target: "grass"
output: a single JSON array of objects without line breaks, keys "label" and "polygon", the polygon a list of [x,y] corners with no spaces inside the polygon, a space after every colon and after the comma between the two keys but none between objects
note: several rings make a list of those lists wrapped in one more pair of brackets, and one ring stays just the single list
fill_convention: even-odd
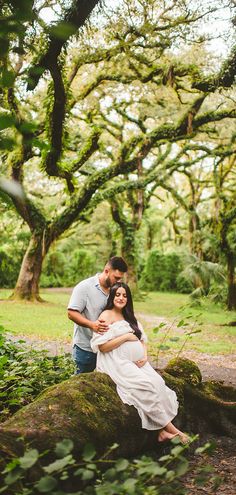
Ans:
[{"label": "grass", "polygon": [[[189,296],[181,294],[154,292],[146,295],[143,301],[135,301],[135,310],[144,324],[150,340],[150,350],[155,354],[160,344],[162,344],[162,352],[167,351],[171,348],[178,352],[187,334],[194,325],[194,330],[201,329],[201,333],[197,333],[189,337],[186,346],[190,349],[215,355],[236,353],[236,327],[226,327],[222,325],[236,319],[236,312],[228,312],[220,307],[205,301],[201,307],[190,307],[189,302]],[[7,300],[12,291],[6,290],[0,290],[0,322],[9,332],[18,336],[32,337],[41,340],[56,340],[60,342],[71,342],[73,330],[73,324],[68,320],[66,308],[70,297],[68,290],[62,291],[45,290],[41,292],[41,297],[47,302],[43,303],[15,302]],[[155,317],[161,317],[173,323],[173,328],[168,330],[170,324],[160,329],[157,333],[153,333],[153,328],[159,324],[155,322]],[[179,320],[183,320],[189,325],[177,327]]]},{"label": "grass", "polygon": [[7,290],[0,290],[0,324],[12,334],[28,337],[35,337],[44,340],[57,340],[65,342],[71,342],[73,330],[73,324],[67,319],[67,306],[69,299],[69,293],[62,293],[42,291],[40,296],[47,302],[43,303],[19,302],[8,301],[7,298],[11,292]]}]

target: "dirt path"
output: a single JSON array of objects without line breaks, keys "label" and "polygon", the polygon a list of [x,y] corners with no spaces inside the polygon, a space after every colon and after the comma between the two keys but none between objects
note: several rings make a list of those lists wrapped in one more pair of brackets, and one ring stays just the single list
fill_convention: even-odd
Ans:
[{"label": "dirt path", "polygon": [[[215,355],[204,353],[199,353],[195,351],[186,349],[181,355],[196,362],[201,370],[202,376],[204,381],[211,380],[223,381],[227,385],[236,387],[236,354],[229,354]],[[50,355],[57,355],[63,352],[71,353],[71,344],[66,342],[51,340],[44,341],[26,336],[22,335],[10,335],[10,338],[15,341],[22,339],[25,340],[26,344],[33,348],[42,350],[44,349],[48,351]],[[142,322],[152,327],[157,326],[162,322],[167,323],[169,321],[162,317],[158,317],[153,315],[149,315],[138,313],[137,316]],[[168,361],[173,357],[175,357],[176,352],[169,350],[166,354],[162,353],[158,361],[158,368],[164,368]]]},{"label": "dirt path", "polygon": [[[215,355],[204,353],[199,353],[192,350],[185,349],[181,355],[196,362],[201,370],[202,376],[204,381],[211,380],[223,381],[225,384],[236,387],[236,353],[229,354]],[[157,326],[161,323],[170,323],[165,318],[152,315],[148,315],[139,313],[137,316],[141,319],[141,321],[152,327]],[[171,350],[165,355],[161,354],[158,364],[158,368],[164,368],[168,361],[173,357],[175,357],[176,352]],[[178,333],[181,331],[178,327]]]}]

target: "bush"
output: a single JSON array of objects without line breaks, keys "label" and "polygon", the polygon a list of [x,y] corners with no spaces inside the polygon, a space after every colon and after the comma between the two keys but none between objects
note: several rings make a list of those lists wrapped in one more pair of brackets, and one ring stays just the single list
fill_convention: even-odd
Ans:
[{"label": "bush", "polygon": [[174,291],[178,290],[177,278],[182,270],[183,269],[182,258],[181,256],[173,252],[165,255],[155,249],[150,252],[145,265],[142,275],[140,285],[141,283],[141,288],[148,290],[170,291]]},{"label": "bush", "polygon": [[0,395],[1,399],[0,408],[0,421],[4,421],[13,413],[25,405],[31,402],[46,388],[69,378],[74,373],[74,365],[70,355],[48,356],[47,351],[41,351],[30,349],[22,341],[15,343],[6,338],[4,330],[0,325]]},{"label": "bush", "polygon": [[96,256],[84,249],[76,249],[70,253],[66,254],[59,250],[54,250],[53,252],[49,252],[45,260],[40,283],[41,287],[52,287],[73,286],[81,280],[93,275],[96,271]]},{"label": "bush", "polygon": [[68,272],[70,284],[68,285],[73,285],[86,278],[93,275],[97,270],[97,263],[96,256],[85,249],[80,249],[74,250],[69,262],[69,274]]},{"label": "bush", "polygon": [[[192,469],[185,453],[189,446],[179,444],[177,439],[172,440],[169,447],[169,452],[158,459],[145,455],[134,460],[122,458],[111,460],[108,455],[119,446],[115,443],[103,458],[99,459],[92,444],[86,445],[79,462],[73,455],[73,442],[67,438],[56,444],[54,452],[50,452],[49,458],[34,448],[28,448],[21,457],[16,458],[8,463],[2,472],[1,483],[1,492],[14,495],[26,495],[44,493],[50,493],[50,495],[129,495],[143,495],[182,495],[186,492],[181,477]],[[196,449],[195,455],[204,454],[201,459],[195,479],[196,483],[202,484],[209,480],[213,482],[217,478],[213,476],[213,469],[209,464],[206,472],[206,453],[211,452],[213,448],[212,444],[208,443]],[[218,476],[217,485],[219,487],[220,481]],[[191,438],[191,443],[197,438]]]},{"label": "bush", "polygon": [[14,253],[8,252],[4,249],[0,247],[0,287],[11,288],[15,285],[19,272],[21,264],[21,252],[14,251]]},{"label": "bush", "polygon": [[190,280],[185,276],[181,273],[177,276],[176,281],[176,283],[177,291],[184,294],[189,294],[193,291],[194,287],[192,281]]}]

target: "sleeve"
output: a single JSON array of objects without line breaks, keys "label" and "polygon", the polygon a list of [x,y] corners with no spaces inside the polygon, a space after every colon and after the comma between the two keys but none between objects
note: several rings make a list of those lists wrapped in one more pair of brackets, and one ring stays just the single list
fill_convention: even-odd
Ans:
[{"label": "sleeve", "polygon": [[144,343],[147,343],[148,341],[148,339],[146,334],[141,323],[138,321],[138,326],[141,331],[142,334],[141,339],[141,341],[142,339]]},{"label": "sleeve", "polygon": [[94,333],[94,334],[90,342],[91,347],[93,352],[96,353],[99,351],[99,345],[103,344],[114,338],[113,332],[110,328],[108,331],[103,334]]},{"label": "sleeve", "polygon": [[87,298],[87,288],[86,283],[82,282],[75,286],[71,295],[70,300],[68,305],[68,309],[77,310],[75,311],[83,312],[86,306]]}]

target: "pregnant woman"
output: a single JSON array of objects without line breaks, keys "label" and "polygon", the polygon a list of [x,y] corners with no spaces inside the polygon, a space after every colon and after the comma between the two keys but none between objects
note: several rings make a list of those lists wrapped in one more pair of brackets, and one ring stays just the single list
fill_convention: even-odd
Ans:
[{"label": "pregnant woman", "polygon": [[109,326],[109,330],[103,334],[94,334],[91,343],[92,350],[97,353],[97,371],[108,374],[116,384],[118,394],[123,402],[136,407],[142,422],[142,428],[149,430],[158,430],[158,442],[164,442],[178,435],[183,443],[188,442],[188,437],[171,423],[172,419],[176,416],[178,408],[177,398],[175,392],[168,388],[162,378],[151,366],[147,361],[146,336],[141,326],[134,315],[132,297],[129,287],[125,283],[119,282],[112,286],[105,310],[100,316]]}]

